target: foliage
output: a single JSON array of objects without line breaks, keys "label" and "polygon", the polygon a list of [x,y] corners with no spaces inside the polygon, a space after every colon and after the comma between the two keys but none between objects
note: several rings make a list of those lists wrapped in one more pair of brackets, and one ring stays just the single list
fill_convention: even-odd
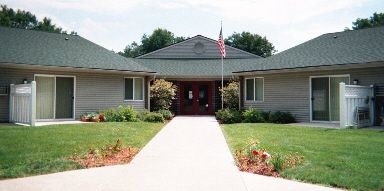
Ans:
[{"label": "foliage", "polygon": [[[44,17],[42,21],[38,21],[35,15],[28,11],[20,10],[15,11],[11,8],[9,8],[5,5],[1,5],[0,14],[0,26],[10,27],[14,28],[18,28],[36,30],[51,32],[67,34],[67,31],[66,31],[52,23],[51,19],[46,17]],[[77,34],[76,32],[72,31],[71,34]]]},{"label": "foliage", "polygon": [[268,57],[272,55],[276,52],[275,48],[272,43],[268,41],[266,37],[263,37],[257,34],[251,34],[253,33],[243,31],[242,33],[233,33],[232,35],[225,39],[225,44],[232,46],[251,53],[264,57]]},{"label": "foliage", "polygon": [[133,42],[124,49],[123,52],[119,52],[120,55],[127,57],[136,57],[140,55],[144,54],[163,48],[172,44],[180,42],[186,39],[183,37],[175,37],[175,35],[171,32],[166,29],[158,28],[157,28],[149,36],[145,34],[143,35],[141,40],[141,44],[139,44],[135,42]]},{"label": "foliage", "polygon": [[246,110],[242,113],[244,120],[244,122],[251,123],[258,123],[265,122],[265,120],[261,111],[260,111],[255,108],[250,108]]},{"label": "foliage", "polygon": [[238,109],[239,107],[239,97],[240,87],[240,83],[237,81],[232,80],[232,81],[225,85],[223,89],[219,88],[220,93],[223,95],[223,100],[225,108],[234,109]]},{"label": "foliage", "polygon": [[132,106],[124,106],[120,105],[119,107],[118,105],[118,111],[120,115],[125,119],[123,120],[129,122],[136,121],[136,116],[137,114],[135,110],[134,110]]},{"label": "foliage", "polygon": [[177,87],[171,82],[167,81],[163,79],[156,79],[150,88],[151,107],[153,111],[164,110],[168,110],[172,104],[172,100],[174,100],[175,99]]},{"label": "foliage", "polygon": [[81,115],[80,116],[80,120],[84,122],[103,122],[105,121],[105,117],[104,114],[100,114],[97,112],[87,112]]},{"label": "foliage", "polygon": [[273,166],[274,168],[277,172],[281,172],[283,170],[285,161],[283,156],[281,154],[277,154],[272,157],[271,158],[270,162]]},{"label": "foliage", "polygon": [[143,121],[145,121],[146,114],[147,115],[151,112],[146,109],[143,110],[142,110],[138,112],[137,111],[137,116],[136,116],[138,120]]},{"label": "foliage", "polygon": [[146,114],[144,118],[144,121],[149,122],[159,122],[163,123],[164,122],[164,118],[162,114],[154,112],[149,112],[151,113]]},{"label": "foliage", "polygon": [[270,118],[271,112],[270,111],[266,112],[265,111],[261,111],[261,115],[264,120],[264,122],[270,122]]},{"label": "foliage", "polygon": [[83,156],[88,152],[90,148],[101,148],[110,143],[114,143],[120,137],[123,149],[127,147],[142,148],[164,125],[160,123],[134,122],[114,123],[115,122],[108,123],[68,124],[44,126],[37,128],[24,127],[16,125],[6,124],[0,125],[0,179],[21,177],[58,172],[82,168],[78,163],[74,162],[69,159],[70,156]]},{"label": "foliage", "polygon": [[257,141],[251,141],[244,149],[236,150],[235,152],[235,156],[236,164],[241,171],[249,172],[264,175],[273,176],[277,177],[279,175],[274,168],[274,166],[269,164],[269,160],[272,156],[268,153],[267,153],[265,149],[260,149],[260,148]]},{"label": "foliage", "polygon": [[369,28],[375,27],[384,26],[384,13],[376,13],[376,12],[369,18],[359,18],[355,20],[357,21],[352,22],[352,29],[355,30]]},{"label": "foliage", "polygon": [[216,111],[216,118],[222,122],[222,123],[227,124],[236,123],[240,123],[242,120],[242,116],[240,111],[228,109],[221,109],[220,111],[219,109],[217,113]]},{"label": "foliage", "polygon": [[116,108],[110,108],[103,111],[102,112],[105,118],[105,121],[110,122],[129,122],[136,121],[136,117],[137,113],[136,112],[133,108],[132,106],[123,106],[121,105]]},{"label": "foliage", "polygon": [[171,120],[174,116],[174,115],[171,111],[167,110],[160,110],[156,111],[156,112],[161,114],[165,120]]},{"label": "foliage", "polygon": [[284,112],[279,111],[271,113],[269,117],[269,121],[273,123],[281,123],[279,124],[294,123],[295,121],[295,120],[294,116],[290,113],[288,112]]}]

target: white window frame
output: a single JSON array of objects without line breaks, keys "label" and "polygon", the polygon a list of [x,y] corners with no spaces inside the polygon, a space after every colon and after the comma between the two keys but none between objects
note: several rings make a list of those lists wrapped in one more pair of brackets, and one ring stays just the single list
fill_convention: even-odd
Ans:
[{"label": "white window frame", "polygon": [[[315,78],[329,78],[328,83],[328,88],[330,88],[330,78],[333,77],[348,77],[348,84],[350,84],[350,78],[351,80],[350,74],[340,74],[338,75],[328,75],[310,76],[309,79],[309,96],[310,96],[308,100],[309,100],[309,104],[310,108],[309,112],[310,116],[310,122],[314,122],[331,123],[337,123],[340,121],[329,121],[313,120],[313,116],[312,112],[313,107],[312,98],[312,79]],[[328,93],[329,101],[330,99],[330,90]],[[330,109],[330,104],[332,103],[329,103],[328,106]]]},{"label": "white window frame", "polygon": [[[144,84],[145,86],[145,81],[144,77],[124,77],[124,90],[123,95],[124,93],[123,97],[124,101],[144,101],[144,96],[145,98],[144,92],[145,94],[145,89]],[[140,99],[135,99],[135,79],[142,79],[142,99],[138,100]],[[126,86],[125,82],[126,83],[125,79],[133,79],[133,84],[132,89],[133,87],[132,93],[133,91],[133,95],[132,99],[126,99],[125,92],[126,94]]]},{"label": "white window frame", "polygon": [[[75,120],[76,118],[76,86],[77,88],[76,81],[76,76],[74,75],[64,75],[46,74],[34,74],[34,81],[36,81],[36,77],[53,77],[54,79],[54,96],[53,115],[53,119],[36,119],[36,121],[58,121],[63,120],[61,121],[70,120]],[[56,78],[58,77],[64,77],[73,78],[74,82],[73,87],[73,94],[74,92],[73,99],[73,109],[72,113],[73,117],[71,118],[63,118],[57,119],[56,116]]]},{"label": "white window frame", "polygon": [[[265,90],[264,88],[265,84],[264,86],[265,80],[264,82],[264,77],[247,77],[249,78],[244,78],[244,101],[262,102],[264,102],[264,98]],[[262,96],[262,100],[256,100],[256,79],[262,79],[263,81],[262,86],[263,86],[262,88],[263,92]],[[247,97],[247,79],[253,79],[254,89],[253,96],[253,100],[248,100]]]}]

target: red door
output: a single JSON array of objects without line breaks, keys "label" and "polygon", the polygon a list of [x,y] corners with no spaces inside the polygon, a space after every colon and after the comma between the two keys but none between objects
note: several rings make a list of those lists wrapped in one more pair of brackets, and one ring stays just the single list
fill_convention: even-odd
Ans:
[{"label": "red door", "polygon": [[212,114],[213,108],[212,102],[211,87],[211,83],[209,82],[182,82],[181,84],[180,101],[181,101],[180,106],[181,114],[186,115],[207,115]]}]

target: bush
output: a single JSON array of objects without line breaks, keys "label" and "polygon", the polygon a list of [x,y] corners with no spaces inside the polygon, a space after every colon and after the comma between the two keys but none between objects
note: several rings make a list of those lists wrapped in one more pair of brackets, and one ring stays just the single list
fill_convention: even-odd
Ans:
[{"label": "bush", "polygon": [[132,106],[119,106],[116,108],[110,108],[100,112],[104,114],[105,121],[110,122],[122,122],[126,121],[130,122],[135,121],[137,120],[136,116],[137,114],[135,110],[134,110]]},{"label": "bush", "polygon": [[144,121],[149,122],[164,122],[164,118],[162,114],[154,112],[150,112],[146,114],[144,118]]},{"label": "bush", "polygon": [[236,123],[240,123],[242,120],[242,116],[240,111],[228,109],[223,109],[216,112],[216,118],[219,120],[221,120],[221,122],[227,124]]},{"label": "bush", "polygon": [[118,111],[120,115],[124,118],[124,121],[133,122],[131,121],[136,121],[136,117],[137,113],[136,112],[133,108],[132,106],[124,106],[120,105],[119,107],[118,105]]},{"label": "bush", "polygon": [[269,118],[270,122],[274,123],[278,123],[282,124],[291,123],[295,122],[295,119],[291,113],[287,112],[284,112],[279,111],[271,113]]},{"label": "bush", "polygon": [[223,101],[226,108],[233,109],[238,109],[239,107],[239,95],[240,89],[239,91],[240,85],[241,84],[237,81],[230,81],[222,90],[220,86],[220,93],[223,94]]},{"label": "bush", "polygon": [[110,122],[122,122],[124,121],[124,117],[121,115],[120,115],[119,111],[115,108],[110,108],[108,109],[103,111],[102,113],[104,114],[105,120],[105,121]]},{"label": "bush", "polygon": [[163,118],[166,120],[171,120],[173,117],[174,116],[171,111],[167,110],[160,110],[155,112],[158,113],[162,114]]},{"label": "bush", "polygon": [[151,105],[153,110],[153,111],[164,110],[168,110],[172,104],[172,100],[174,100],[176,95],[176,86],[171,82],[166,81],[163,79],[159,79],[154,81],[153,85],[151,85],[150,90]]},{"label": "bush", "polygon": [[261,111],[261,115],[263,118],[265,123],[266,122],[270,122],[270,116],[271,112],[268,111],[268,112]]},{"label": "bush", "polygon": [[263,117],[262,112],[258,110],[255,108],[251,108],[247,110],[242,113],[244,118],[244,122],[251,123],[258,123],[265,122],[265,119]]},{"label": "bush", "polygon": [[149,111],[145,109],[146,110],[139,111],[137,114],[137,119],[143,121],[145,121],[145,117],[150,113]]}]

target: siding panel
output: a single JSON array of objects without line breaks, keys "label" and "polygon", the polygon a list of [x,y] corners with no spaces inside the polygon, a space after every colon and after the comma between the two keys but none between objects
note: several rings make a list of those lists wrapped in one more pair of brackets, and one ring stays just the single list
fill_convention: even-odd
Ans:
[{"label": "siding panel", "polygon": [[[357,79],[359,80],[359,84],[366,86],[376,83],[384,83],[384,67],[377,68],[355,69],[338,70],[314,72],[302,72],[288,73],[255,75],[258,77],[264,77],[264,101],[262,102],[244,101],[244,108],[255,107],[265,111],[287,111],[293,114],[299,122],[306,122],[310,121],[310,84],[309,80],[310,76],[333,75],[346,74],[350,74],[350,80]],[[244,99],[244,92],[242,92],[242,99]],[[256,77],[254,76],[245,76],[248,77]],[[242,80],[243,84],[244,80]]]},{"label": "siding panel", "polygon": [[[144,109],[146,105],[147,95],[146,93],[144,101],[124,101],[124,77],[128,77],[131,75],[115,74],[87,73],[71,72],[58,72],[42,70],[9,69],[5,68],[0,68],[0,85],[8,85],[12,83],[17,84],[22,83],[24,78],[31,82],[34,78],[34,74],[44,74],[67,75],[76,76],[76,88],[75,111],[75,116],[77,120],[81,114],[87,112],[92,112],[120,105],[132,105],[135,109],[140,110]],[[9,96],[0,96],[0,121],[8,121],[8,113],[9,107],[8,102]],[[147,92],[147,86],[145,85],[145,92]],[[145,84],[148,82],[145,77]]]}]

